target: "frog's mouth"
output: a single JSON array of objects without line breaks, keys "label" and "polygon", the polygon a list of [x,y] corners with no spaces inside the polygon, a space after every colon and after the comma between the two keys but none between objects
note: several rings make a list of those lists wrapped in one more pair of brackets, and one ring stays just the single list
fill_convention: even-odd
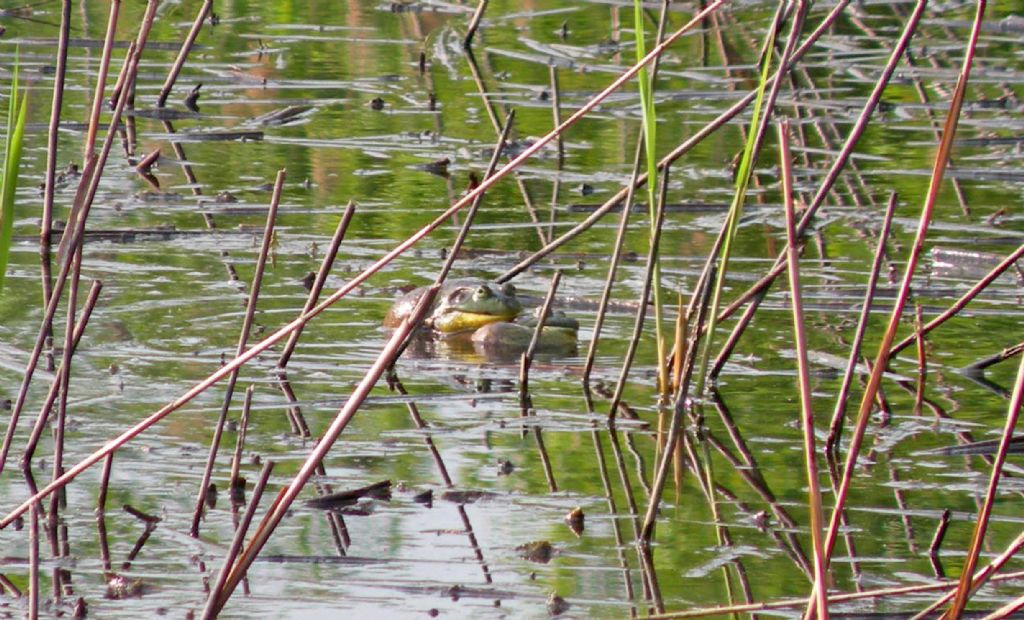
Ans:
[{"label": "frog's mouth", "polygon": [[433,319],[432,328],[436,331],[447,334],[475,330],[485,325],[502,321],[508,321],[516,317],[517,312],[511,312],[503,314],[491,314],[462,311],[455,311],[443,314]]}]

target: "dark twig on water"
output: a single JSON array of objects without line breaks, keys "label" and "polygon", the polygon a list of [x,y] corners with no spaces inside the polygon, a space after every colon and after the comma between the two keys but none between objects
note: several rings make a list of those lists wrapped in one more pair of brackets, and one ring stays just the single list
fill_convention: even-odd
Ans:
[{"label": "dark twig on water", "polygon": [[937,568],[936,572],[936,576],[940,578],[944,577],[941,570],[941,565],[939,562],[939,552],[950,522],[951,513],[949,509],[944,509],[940,518],[935,531],[928,550],[928,556],[934,568]]},{"label": "dark twig on water", "polygon": [[986,368],[1011,358],[1024,352],[1024,341],[1015,345],[1004,349],[998,353],[973,363],[964,368],[963,372],[970,374],[982,374]]}]

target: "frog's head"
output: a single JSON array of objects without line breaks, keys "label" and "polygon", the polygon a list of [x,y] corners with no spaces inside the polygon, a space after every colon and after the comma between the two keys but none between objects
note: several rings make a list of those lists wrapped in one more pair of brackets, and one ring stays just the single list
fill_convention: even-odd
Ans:
[{"label": "frog's head", "polygon": [[515,287],[507,283],[503,285],[484,283],[471,285],[459,285],[449,290],[444,291],[432,314],[431,325],[434,330],[448,334],[465,331],[475,330],[491,323],[513,320],[521,312],[522,306],[516,296]]}]

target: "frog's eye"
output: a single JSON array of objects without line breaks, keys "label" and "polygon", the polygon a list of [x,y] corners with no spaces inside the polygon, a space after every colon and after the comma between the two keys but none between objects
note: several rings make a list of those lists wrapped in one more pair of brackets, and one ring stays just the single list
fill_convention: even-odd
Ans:
[{"label": "frog's eye", "polygon": [[491,298],[493,295],[493,291],[487,285],[482,285],[476,289],[473,295],[474,300],[483,300]]},{"label": "frog's eye", "polygon": [[513,284],[509,283],[502,284],[501,291],[505,296],[512,296],[516,295],[516,288]]}]

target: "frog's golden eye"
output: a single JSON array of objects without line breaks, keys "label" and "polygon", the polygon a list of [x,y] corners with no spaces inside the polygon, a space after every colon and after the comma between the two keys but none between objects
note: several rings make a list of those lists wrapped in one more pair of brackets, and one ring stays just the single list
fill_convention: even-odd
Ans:
[{"label": "frog's golden eye", "polygon": [[487,285],[482,285],[476,289],[473,295],[474,300],[483,300],[491,298],[493,295],[493,291]]},{"label": "frog's golden eye", "polygon": [[516,288],[513,284],[509,283],[502,284],[501,291],[505,296],[513,296],[517,293]]}]

